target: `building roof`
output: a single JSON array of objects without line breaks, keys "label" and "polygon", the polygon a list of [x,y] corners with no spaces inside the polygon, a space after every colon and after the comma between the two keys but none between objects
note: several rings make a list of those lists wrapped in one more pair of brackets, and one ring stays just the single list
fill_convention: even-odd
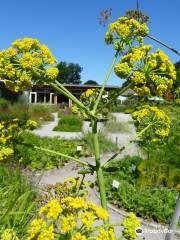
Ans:
[{"label": "building roof", "polygon": [[137,95],[135,91],[130,88],[128,89],[123,93],[120,95],[124,96],[128,96],[130,94]]}]

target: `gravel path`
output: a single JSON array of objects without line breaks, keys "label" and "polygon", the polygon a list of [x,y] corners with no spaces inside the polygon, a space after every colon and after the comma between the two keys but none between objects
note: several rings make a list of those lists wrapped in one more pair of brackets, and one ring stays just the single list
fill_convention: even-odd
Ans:
[{"label": "gravel path", "polygon": [[[77,163],[70,162],[60,169],[55,169],[48,171],[44,172],[43,176],[40,176],[39,184],[41,188],[42,186],[49,184],[54,184],[58,182],[63,182],[66,178],[78,176],[78,172],[82,167],[76,164]],[[167,229],[167,227],[159,224],[153,223],[149,223],[141,218],[142,224],[143,234],[138,236],[137,240],[144,240],[142,239],[151,240],[165,240],[165,233],[162,233],[163,229]],[[40,136],[47,136],[52,137],[57,136],[62,137],[68,139],[72,138],[76,139],[81,137],[81,133],[69,133],[55,132],[51,130],[56,126],[58,121],[57,114],[54,114],[55,120],[52,122],[45,125],[40,129],[34,130],[34,133]],[[136,132],[134,126],[132,125],[131,132],[127,133],[116,133],[118,134],[106,133],[114,142],[117,142],[119,147],[123,146],[134,136]],[[116,209],[115,207],[110,204],[108,204],[109,211],[110,215],[110,223],[121,223],[125,215],[128,213],[123,210]],[[140,150],[137,145],[133,143],[118,157],[122,157],[125,155],[141,155]],[[99,205],[100,203],[99,195],[95,189],[91,189],[90,195],[89,199],[95,203]],[[121,113],[117,113],[113,115],[115,115],[118,121],[127,122],[132,120],[130,115]],[[89,180],[95,182],[96,178],[95,175],[86,175],[85,180]],[[100,158],[102,162],[106,162],[110,155],[104,155]],[[83,160],[93,163],[95,158],[83,158]],[[121,235],[121,231],[119,227],[116,231],[116,235],[119,236]],[[173,240],[178,240],[180,237],[174,237]]]}]

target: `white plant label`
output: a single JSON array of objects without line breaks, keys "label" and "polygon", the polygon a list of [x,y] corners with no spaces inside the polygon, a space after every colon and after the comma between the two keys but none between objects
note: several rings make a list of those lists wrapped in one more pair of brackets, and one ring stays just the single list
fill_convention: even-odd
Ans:
[{"label": "white plant label", "polygon": [[82,146],[77,146],[77,151],[82,151]]},{"label": "white plant label", "polygon": [[112,184],[112,188],[113,187],[117,189],[118,189],[120,185],[120,182],[119,182],[115,180],[113,180]]}]

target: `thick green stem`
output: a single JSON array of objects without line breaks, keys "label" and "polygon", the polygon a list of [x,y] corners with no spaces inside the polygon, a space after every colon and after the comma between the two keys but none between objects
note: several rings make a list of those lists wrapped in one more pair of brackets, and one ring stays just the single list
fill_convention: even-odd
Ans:
[{"label": "thick green stem", "polygon": [[[97,122],[96,120],[92,120],[92,127],[93,141],[95,156],[96,166],[96,170],[98,182],[99,189],[100,193],[101,205],[106,211],[107,209],[107,202],[106,197],[105,184],[104,179],[103,172],[100,159],[100,152],[98,136],[97,127]],[[103,222],[106,224],[108,221],[108,220]]]},{"label": "thick green stem", "polygon": [[116,53],[111,64],[109,68],[106,76],[103,82],[102,87],[99,94],[94,106],[93,111],[93,113],[96,113],[99,103],[101,100],[101,96],[102,98],[103,92],[104,90],[108,80],[110,76],[114,66],[116,62],[116,60],[118,56],[119,52],[116,52]]},{"label": "thick green stem", "polygon": [[57,86],[57,84],[51,83],[50,85],[59,92],[60,92],[68,98],[70,99],[80,107],[80,109],[84,110],[87,114],[87,115],[92,117],[93,119],[94,117],[94,115],[86,108],[82,102],[81,102],[73,95],[70,93],[69,95],[69,91],[68,91],[64,88],[63,90],[62,88]]}]

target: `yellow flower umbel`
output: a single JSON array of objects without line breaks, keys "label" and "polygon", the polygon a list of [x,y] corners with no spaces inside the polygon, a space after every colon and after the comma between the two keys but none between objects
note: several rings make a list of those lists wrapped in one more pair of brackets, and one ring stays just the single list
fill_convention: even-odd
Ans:
[{"label": "yellow flower umbel", "polygon": [[116,240],[116,235],[115,237],[114,229],[112,228],[106,229],[103,227],[101,227],[96,238],[96,240]]},{"label": "yellow flower umbel", "polygon": [[57,199],[53,199],[52,201],[48,202],[45,206],[41,208],[39,212],[40,214],[44,214],[48,219],[51,218],[55,220],[57,219],[62,212],[63,211],[62,207],[59,203]]},{"label": "yellow flower umbel", "polygon": [[[26,121],[20,120],[16,118],[9,121],[0,121],[0,161],[2,161],[9,160],[12,155],[14,155],[14,151],[17,155],[18,151],[17,144],[18,144],[22,141],[23,141],[21,133],[24,131],[22,130],[31,129],[35,129],[33,128],[37,127],[37,123],[35,121],[29,120]],[[18,158],[19,160],[19,155]]]},{"label": "yellow flower umbel", "polygon": [[55,80],[57,78],[59,71],[57,68],[50,68],[46,70],[46,75],[49,80]]},{"label": "yellow flower umbel", "polygon": [[159,141],[163,139],[169,135],[170,127],[170,120],[168,116],[161,110],[156,107],[151,107],[147,106],[149,107],[142,108],[132,114],[132,116],[135,121],[135,123],[137,127],[138,132],[142,131],[143,129],[149,125],[149,127],[141,136],[141,138],[147,141]]},{"label": "yellow flower umbel", "polygon": [[17,92],[25,90],[32,87],[33,83],[34,84],[50,81],[54,81],[58,74],[58,69],[51,66],[57,63],[48,47],[46,45],[42,45],[37,39],[28,38],[24,38],[15,41],[12,43],[12,47],[9,48],[0,52],[0,79],[4,80],[7,88],[13,91]]},{"label": "yellow flower umbel", "polygon": [[176,73],[174,65],[169,59],[167,55],[160,50],[158,50],[154,53],[150,53],[151,48],[152,50],[152,45],[144,45],[138,48],[136,47],[131,48],[127,52],[115,66],[114,70],[117,76],[124,79],[128,79],[129,83],[131,83],[131,86],[138,95],[143,96],[151,96],[149,95],[158,96],[163,96],[170,91],[173,84],[173,82],[176,78]]},{"label": "yellow flower umbel", "polygon": [[76,224],[76,219],[74,215],[72,214],[68,214],[70,215],[64,216],[62,218],[62,222],[60,228],[61,228],[61,232],[63,233],[67,233],[71,231],[71,230],[75,228],[77,223]]},{"label": "yellow flower umbel", "polygon": [[28,231],[28,238],[26,239],[30,240],[33,239],[39,234],[40,234],[41,231],[45,229],[46,225],[46,223],[43,219],[39,218],[34,219],[31,223],[30,226],[30,227]]},{"label": "yellow flower umbel", "polygon": [[[39,211],[38,217],[31,222],[28,232],[28,240],[34,239],[35,240],[44,240],[48,239],[52,240],[58,238],[56,239],[78,240],[85,240],[92,236],[96,239],[97,231],[95,225],[99,220],[101,221],[107,219],[108,215],[106,211],[100,207],[90,202],[85,198],[79,197],[71,197],[67,197],[59,198],[59,200],[53,199],[43,206],[41,208]],[[107,234],[110,240],[115,240],[113,228],[109,228]],[[104,226],[102,227],[105,232]],[[100,233],[99,238],[100,240]]]},{"label": "yellow flower umbel", "polygon": [[[95,103],[97,99],[100,92],[100,89],[96,88],[91,88],[93,89],[88,89],[84,92],[81,94],[80,98],[81,102],[87,107],[89,111],[92,111]],[[102,108],[100,112],[99,113],[99,118],[106,117],[108,113],[111,106],[111,104],[107,105],[105,106],[107,107]],[[109,99],[109,95],[107,91],[104,91],[102,96],[101,101],[98,107],[99,108],[101,108],[103,104],[107,103],[108,99]],[[82,109],[78,109],[80,113],[81,113],[84,118],[89,118],[86,114],[86,112],[81,110]],[[76,114],[78,112],[76,108],[75,110]]]},{"label": "yellow flower umbel", "polygon": [[116,21],[110,24],[109,25],[109,30],[106,34],[105,38],[106,44],[113,44],[115,49],[118,51],[121,51],[125,49],[127,45],[128,46],[130,46],[135,42],[139,42],[137,43],[142,44],[143,42],[143,38],[148,35],[149,31],[149,30],[146,24],[144,23],[142,24],[137,21],[138,20],[133,19],[129,19],[129,18],[125,16],[125,17],[118,18]]}]

